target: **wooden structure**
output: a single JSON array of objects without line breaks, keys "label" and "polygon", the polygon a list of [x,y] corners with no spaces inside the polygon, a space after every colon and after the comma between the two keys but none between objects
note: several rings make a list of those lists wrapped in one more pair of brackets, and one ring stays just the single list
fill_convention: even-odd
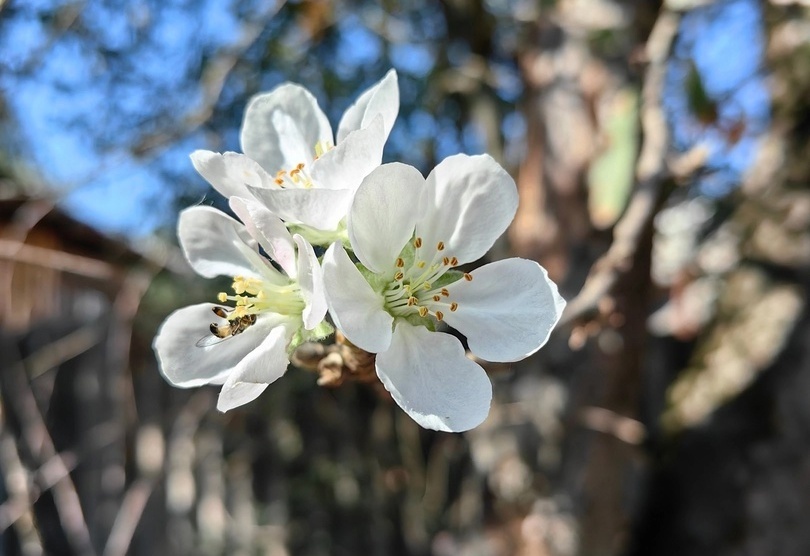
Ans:
[{"label": "wooden structure", "polygon": [[4,480],[0,490],[0,539],[15,554],[79,554],[124,553],[129,545],[135,528],[120,519],[127,490],[127,455],[132,439],[127,437],[137,419],[130,368],[133,357],[146,362],[159,385],[160,381],[148,343],[132,346],[132,325],[141,300],[156,273],[164,268],[167,257],[141,254],[121,240],[111,238],[63,213],[48,199],[0,199],[0,426],[0,468]]}]

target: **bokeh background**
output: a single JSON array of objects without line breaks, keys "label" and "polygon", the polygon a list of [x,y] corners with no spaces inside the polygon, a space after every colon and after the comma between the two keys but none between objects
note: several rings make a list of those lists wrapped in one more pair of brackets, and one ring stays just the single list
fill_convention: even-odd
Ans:
[{"label": "bokeh background", "polygon": [[[810,555],[810,203],[810,3],[806,0],[450,0],[440,1],[0,0],[0,555],[81,554],[669,556]],[[226,205],[189,164],[194,149],[237,150],[242,112],[250,96],[292,79],[312,90],[333,123],[361,90],[377,81],[391,66],[398,71],[402,105],[384,157],[412,164],[425,173],[448,154],[489,152],[514,175],[522,201],[513,225],[489,258],[517,255],[538,260],[558,283],[570,305],[548,346],[525,362],[487,366],[496,394],[488,421],[466,434],[444,434],[420,429],[373,383],[321,388],[316,373],[292,368],[256,402],[224,415],[215,411],[216,389],[174,390],[160,378],[150,344],[157,327],[174,308],[212,298],[222,286],[195,278],[176,249],[176,212],[192,204]]]}]

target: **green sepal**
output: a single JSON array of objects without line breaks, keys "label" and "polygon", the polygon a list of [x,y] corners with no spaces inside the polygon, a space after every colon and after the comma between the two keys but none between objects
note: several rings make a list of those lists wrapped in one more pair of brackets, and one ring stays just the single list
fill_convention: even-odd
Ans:
[{"label": "green sepal", "polygon": [[308,332],[310,340],[322,340],[333,334],[335,330],[333,326],[325,320],[318,324],[315,328]]},{"label": "green sepal", "polygon": [[425,326],[429,331],[434,332],[436,331],[436,323],[433,317],[428,316],[422,317],[417,313],[414,313],[403,316],[396,317],[399,319],[402,319],[414,326]]},{"label": "green sepal", "polygon": [[441,277],[431,284],[432,289],[444,287],[455,282],[459,280],[463,277],[465,273],[455,270],[447,270]]},{"label": "green sepal", "polygon": [[311,341],[318,341],[323,339],[330,335],[334,332],[334,328],[328,322],[324,320],[313,329],[311,330],[306,330],[301,326],[293,335],[287,349],[288,354],[292,354],[296,349],[306,342]]},{"label": "green sepal", "polygon": [[407,242],[400,253],[399,257],[403,259],[404,263],[404,268],[409,268],[413,265],[415,256],[415,248],[412,240]]},{"label": "green sepal", "polygon": [[292,355],[293,352],[300,346],[307,341],[306,335],[303,333],[305,332],[303,328],[299,328],[293,335],[287,347],[287,351],[288,355]]},{"label": "green sepal", "polygon": [[382,294],[391,281],[391,280],[382,275],[377,274],[370,270],[360,263],[358,261],[355,265],[358,270],[369,284],[375,292]]}]

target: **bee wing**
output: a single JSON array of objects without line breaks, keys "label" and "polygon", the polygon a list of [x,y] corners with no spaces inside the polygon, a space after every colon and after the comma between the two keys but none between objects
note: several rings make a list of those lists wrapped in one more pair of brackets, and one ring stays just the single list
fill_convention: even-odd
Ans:
[{"label": "bee wing", "polygon": [[196,347],[206,347],[210,346],[215,345],[225,340],[231,336],[228,336],[221,338],[212,334],[209,334],[199,339],[195,344]]}]

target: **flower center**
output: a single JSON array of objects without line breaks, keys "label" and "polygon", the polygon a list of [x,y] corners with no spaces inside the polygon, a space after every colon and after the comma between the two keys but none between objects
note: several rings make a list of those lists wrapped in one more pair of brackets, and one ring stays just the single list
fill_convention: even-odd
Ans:
[{"label": "flower center", "polygon": [[300,315],[306,307],[298,284],[294,282],[284,285],[277,285],[255,278],[236,276],[232,285],[235,295],[230,295],[226,292],[220,292],[217,297],[219,303],[234,302],[234,308],[222,307],[214,307],[212,312],[219,317],[228,320],[226,324],[212,323],[209,328],[212,334],[220,338],[226,338],[240,333],[256,322],[257,317],[260,313],[269,312],[285,315]]},{"label": "flower center", "polygon": [[[409,266],[401,255],[396,261],[394,276],[384,291],[385,307],[392,316],[406,317],[417,313],[422,318],[432,316],[442,322],[446,311],[455,312],[460,304],[451,300],[449,290],[441,285],[436,285],[444,274],[458,264],[458,258],[445,254],[445,243],[440,240],[436,246],[436,251],[430,261],[420,256],[423,240],[417,236],[413,241],[414,253],[412,262]],[[462,276],[470,282],[473,278],[471,274],[466,273]]]},{"label": "flower center", "polygon": [[[283,169],[278,171],[274,180],[277,185],[283,188],[288,188],[309,189],[313,187],[314,183],[304,162],[300,162],[289,170]],[[314,148],[315,153],[314,160],[316,160],[335,147],[330,141],[318,141]]]}]

